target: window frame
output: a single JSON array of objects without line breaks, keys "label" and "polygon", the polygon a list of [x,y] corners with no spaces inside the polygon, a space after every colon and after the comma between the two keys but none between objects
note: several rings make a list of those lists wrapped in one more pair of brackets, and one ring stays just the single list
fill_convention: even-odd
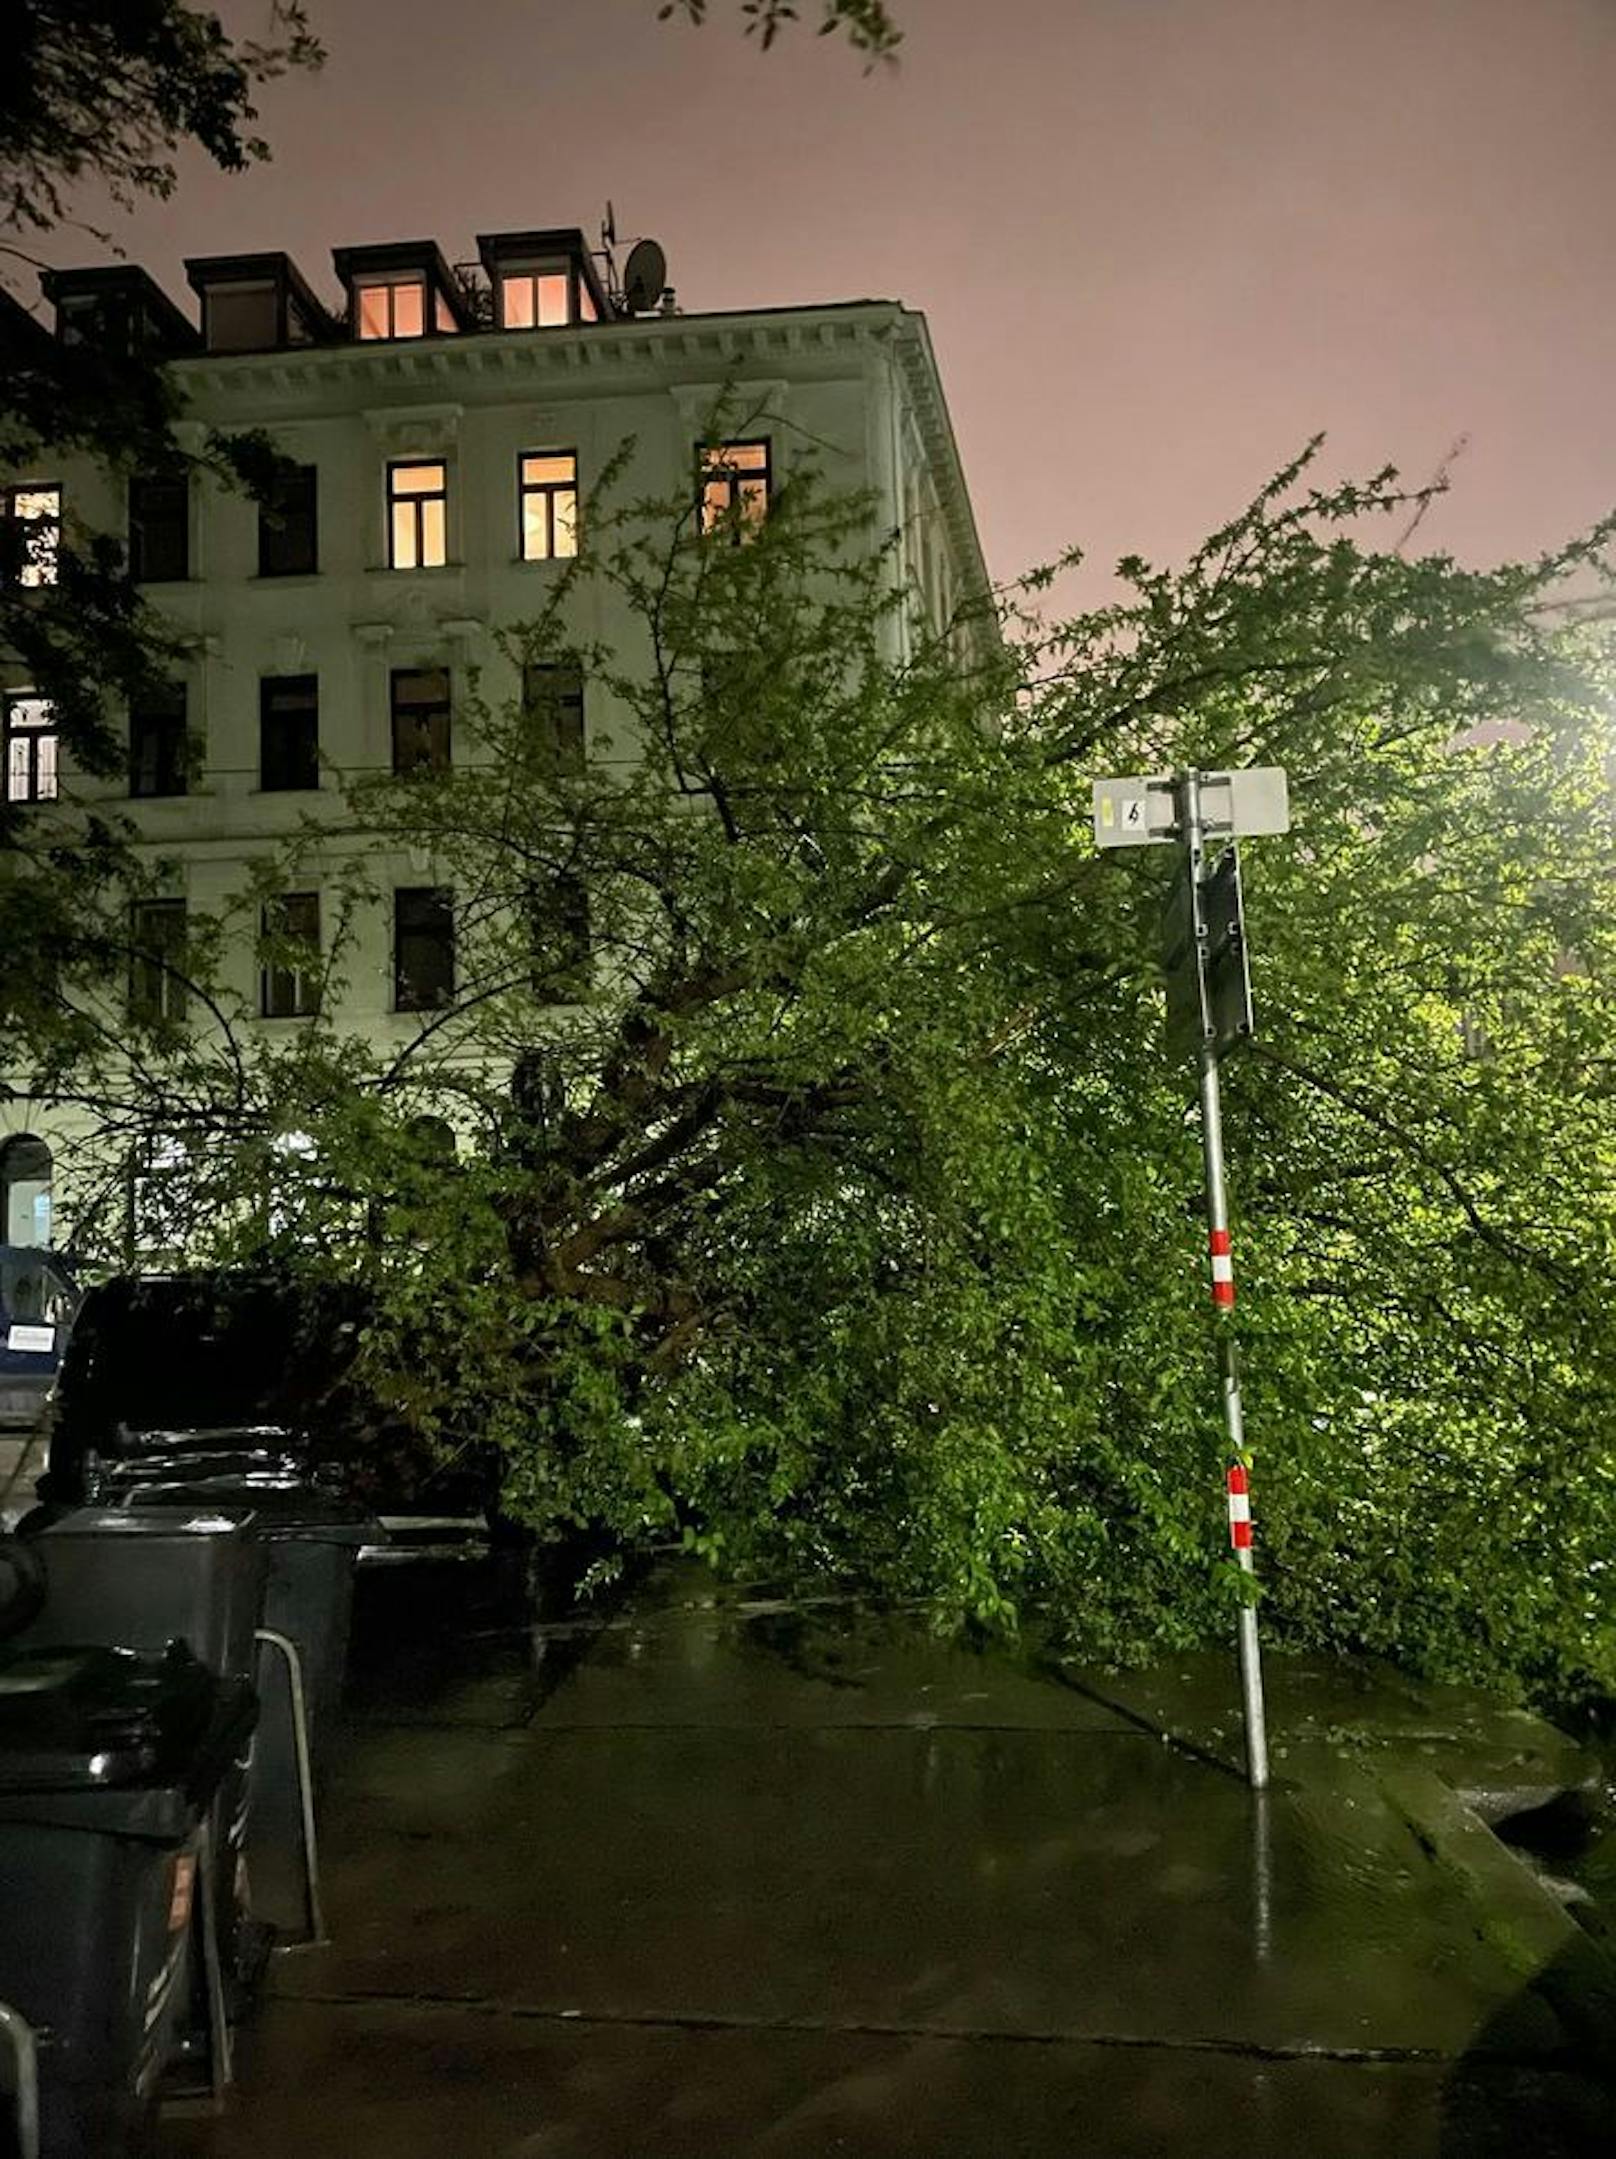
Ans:
[{"label": "window frame", "polygon": [[[389,570],[415,573],[449,567],[449,462],[446,456],[388,459],[386,465],[386,526],[387,566]],[[425,528],[423,510],[432,502],[442,505],[442,561],[434,562],[423,561]],[[395,476],[404,471],[422,471],[434,468],[442,475],[439,488],[398,491]],[[403,509],[413,512],[410,523],[416,560],[408,562],[400,561],[398,513]]]},{"label": "window frame", "polygon": [[[177,799],[190,795],[188,685],[181,679],[168,684],[174,698],[171,706],[131,704],[128,715],[128,792],[131,800]],[[178,784],[138,785],[146,763],[151,763],[158,783],[166,776]],[[148,760],[141,753],[147,739],[160,742],[156,754]],[[160,739],[165,734],[175,737],[165,760]]]},{"label": "window frame", "polygon": [[[129,476],[126,509],[128,573],[133,584],[185,582],[190,579],[190,477],[183,473],[148,473]],[[178,560],[179,568],[153,567],[147,558],[151,548],[146,536],[153,524],[172,541],[177,534],[177,549],[172,550],[170,560]],[[154,520],[141,508],[142,498],[167,490],[177,499],[178,516]]]},{"label": "window frame", "polygon": [[[190,991],[185,972],[188,937],[188,903],[184,897],[135,900],[130,907],[130,969],[128,994],[129,1016],[133,1023],[156,1026],[183,1022],[188,1015]],[[146,926],[153,919],[177,924],[177,936],[150,938]]]},{"label": "window frame", "polygon": [[[9,808],[34,807],[61,801],[60,725],[54,701],[29,687],[5,691],[0,698],[0,800]],[[23,792],[13,791],[13,743],[27,745]],[[13,716],[19,708],[27,706],[41,707],[46,717],[39,722],[20,725]],[[51,747],[42,787],[40,750],[47,742]]]},{"label": "window frame", "polygon": [[[258,788],[259,793],[304,793],[320,790],[319,739],[319,674],[302,673],[294,675],[265,675],[260,677]],[[306,714],[311,722],[311,742],[303,747],[307,761],[295,760],[282,744],[274,761],[269,755],[271,721]],[[307,779],[271,779],[270,774],[273,761],[277,770],[313,774]],[[307,687],[307,703],[294,705],[288,695],[294,686]],[[279,711],[274,708],[277,694],[288,701]]]},{"label": "window frame", "polygon": [[[451,671],[447,664],[392,668],[389,673],[389,709],[392,770],[395,777],[407,778],[422,774],[448,773],[452,768],[452,742],[453,688]],[[418,724],[423,713],[430,731],[425,756],[401,757],[401,722]],[[405,701],[400,698],[400,684],[408,680],[421,681],[436,676],[442,681],[441,699],[419,698]]]},{"label": "window frame", "polygon": [[[743,481],[762,479],[762,504],[755,516],[745,511],[735,520],[731,537],[738,543],[764,522],[769,513],[775,490],[775,469],[770,436],[701,443],[697,446],[697,500],[699,528],[703,538],[722,531],[744,499],[741,489]],[[734,451],[762,451],[762,468],[714,465],[708,461]],[[709,501],[709,489],[720,486],[727,490],[723,504],[715,508]]]},{"label": "window frame", "polygon": [[[521,703],[524,720],[531,724],[541,721],[550,722],[544,747],[558,772],[572,776],[582,775],[587,763],[586,685],[583,668],[559,662],[523,662],[521,676]],[[575,716],[575,731],[564,724]],[[553,678],[549,684],[540,685],[539,677]]]},{"label": "window frame", "polygon": [[[263,903],[260,914],[260,938],[307,946],[312,960],[307,969],[261,959],[259,971],[259,1016],[265,1019],[298,1019],[318,1016],[321,1009],[323,981],[323,950],[320,893],[317,889],[283,893]],[[284,918],[291,908],[305,905],[311,910],[312,924],[305,933],[290,927]]]},{"label": "window frame", "polygon": [[[258,577],[268,579],[319,574],[318,465],[312,463],[294,465],[292,476],[276,482],[273,498],[258,503]],[[289,558],[292,552],[292,537],[302,531],[306,517],[306,549],[295,559],[274,559],[277,553]],[[290,499],[294,494],[306,491],[306,502],[300,504]]]},{"label": "window frame", "polygon": [[[394,887],[392,953],[393,975],[393,1012],[401,1014],[429,1013],[443,1010],[453,1003],[456,993],[458,956],[453,892],[448,887]],[[412,992],[405,962],[406,937],[419,940],[441,936],[447,962],[442,995],[418,995]],[[437,914],[436,922],[419,922],[407,928],[403,918],[409,903],[426,903],[421,910]]]},{"label": "window frame", "polygon": [[524,911],[533,956],[530,983],[533,994],[548,1005],[569,1005],[586,1001],[593,984],[594,939],[589,887],[583,878],[564,869],[549,876],[525,894]]},{"label": "window frame", "polygon": [[[578,452],[574,449],[557,448],[519,451],[517,462],[518,556],[523,563],[575,560],[578,552],[580,496]],[[526,475],[528,463],[564,460],[571,464],[571,481],[529,481]],[[528,506],[531,501],[543,503],[545,552],[530,553],[528,547]],[[562,548],[556,544],[561,521],[558,505],[563,498],[571,498],[570,548]]]},{"label": "window frame", "polygon": [[[352,288],[352,332],[355,343],[415,342],[437,328],[433,300],[438,297],[425,273],[407,271],[400,274],[382,273],[364,273],[355,277]],[[400,330],[397,326],[397,295],[406,289],[419,296],[421,327],[414,330]],[[367,332],[363,326],[364,295],[385,293],[387,329],[379,332]]]},{"label": "window frame", "polygon": [[[0,484],[0,588],[22,591],[42,590],[59,586],[65,491],[61,480],[32,480]],[[15,506],[19,499],[31,496],[54,496],[55,509],[47,515],[20,516]],[[27,535],[37,528],[50,536],[42,554],[31,561]]]}]

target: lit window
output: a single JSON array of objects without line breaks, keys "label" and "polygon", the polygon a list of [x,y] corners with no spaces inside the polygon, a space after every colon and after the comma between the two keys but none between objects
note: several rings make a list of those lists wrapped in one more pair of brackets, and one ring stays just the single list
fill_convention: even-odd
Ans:
[{"label": "lit window", "polygon": [[425,332],[425,289],[423,281],[418,278],[396,282],[361,283],[356,289],[357,334],[360,340],[386,340],[421,337]]},{"label": "lit window", "polygon": [[573,319],[571,300],[571,274],[564,266],[507,272],[500,278],[501,326],[508,329],[525,329],[567,326]]},{"label": "lit window", "polygon": [[771,482],[770,444],[766,440],[705,445],[700,451],[701,529],[706,533],[729,527],[737,539],[760,523],[767,512]]},{"label": "lit window", "polygon": [[388,470],[389,562],[393,569],[418,569],[444,566],[447,561],[447,466],[442,462],[389,464]]},{"label": "lit window", "polygon": [[130,1017],[149,1024],[184,1020],[189,996],[186,974],[187,916],[184,899],[136,902],[131,915]]},{"label": "lit window", "polygon": [[318,1012],[320,1003],[320,904],[318,892],[288,893],[265,905],[262,912],[263,964],[260,971],[260,1006],[263,1017],[278,1018],[308,1016]]},{"label": "lit window", "polygon": [[450,681],[446,668],[393,670],[390,682],[393,770],[398,776],[447,771],[450,766]]},{"label": "lit window", "polygon": [[59,792],[57,720],[53,704],[46,698],[26,693],[5,697],[3,737],[6,800],[11,803],[36,803],[56,800]]},{"label": "lit window", "polygon": [[539,560],[577,555],[577,457],[572,451],[522,455],[519,476],[522,560]]},{"label": "lit window", "polygon": [[437,888],[400,888],[395,890],[394,957],[394,1005],[399,1012],[429,1010],[448,1004],[454,995],[455,967],[453,905],[451,893]]},{"label": "lit window", "polygon": [[62,494],[58,484],[24,484],[0,488],[0,583],[32,590],[58,583]]}]

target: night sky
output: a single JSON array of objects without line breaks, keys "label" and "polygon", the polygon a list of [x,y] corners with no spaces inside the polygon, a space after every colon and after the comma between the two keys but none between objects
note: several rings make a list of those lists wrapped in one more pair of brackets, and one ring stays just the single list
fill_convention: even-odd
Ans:
[{"label": "night sky", "polygon": [[[717,0],[707,29],[657,23],[649,0],[309,0],[331,55],[323,74],[268,90],[261,115],[276,161],[236,180],[188,162],[178,198],[118,223],[121,242],[187,303],[182,256],[284,247],[333,301],[330,246],[430,235],[463,259],[476,231],[580,223],[593,234],[610,195],[622,237],[657,236],[686,310],[894,296],[928,314],[991,569],[1002,578],[1076,540],[1104,566],[1125,549],[1178,557],[1316,429],[1329,430],[1333,469],[1391,462],[1426,477],[1461,433],[1471,438],[1428,538],[1470,558],[1532,550],[1595,518],[1616,496],[1616,0],[893,0],[907,34],[899,67],[866,75],[844,44],[799,33],[766,57],[738,33],[734,0]],[[56,262],[105,259],[95,244],[60,234],[48,250]],[[226,19],[261,29],[263,0],[236,0]]]}]

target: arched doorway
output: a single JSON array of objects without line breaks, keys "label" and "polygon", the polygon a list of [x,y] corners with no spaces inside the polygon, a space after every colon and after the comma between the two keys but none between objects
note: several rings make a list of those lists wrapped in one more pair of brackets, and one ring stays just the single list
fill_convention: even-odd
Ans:
[{"label": "arched doorway", "polygon": [[52,1242],[53,1157],[47,1144],[32,1134],[21,1134],[0,1145],[0,1217],[4,1233],[0,1243],[29,1248],[48,1248]]}]

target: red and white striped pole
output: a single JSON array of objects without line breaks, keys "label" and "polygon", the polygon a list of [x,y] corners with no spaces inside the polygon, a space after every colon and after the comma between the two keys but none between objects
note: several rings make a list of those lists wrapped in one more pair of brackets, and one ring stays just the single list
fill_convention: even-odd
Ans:
[{"label": "red and white striped pole", "polygon": [[[1222,1399],[1227,1443],[1226,1478],[1231,1540],[1238,1566],[1248,1575],[1254,1573],[1249,1485],[1237,1356],[1232,1330],[1235,1289],[1223,1142],[1217,1043],[1203,1036],[1198,1057],[1212,1299],[1216,1313]],[[1265,1790],[1269,1780],[1264,1694],[1255,1608],[1243,1599],[1239,1613],[1239,1654],[1249,1783],[1255,1791]],[[1203,947],[1206,934],[1202,889],[1204,846],[1199,774],[1191,769],[1180,777],[1178,802],[1180,837],[1186,850],[1195,934]]]}]

